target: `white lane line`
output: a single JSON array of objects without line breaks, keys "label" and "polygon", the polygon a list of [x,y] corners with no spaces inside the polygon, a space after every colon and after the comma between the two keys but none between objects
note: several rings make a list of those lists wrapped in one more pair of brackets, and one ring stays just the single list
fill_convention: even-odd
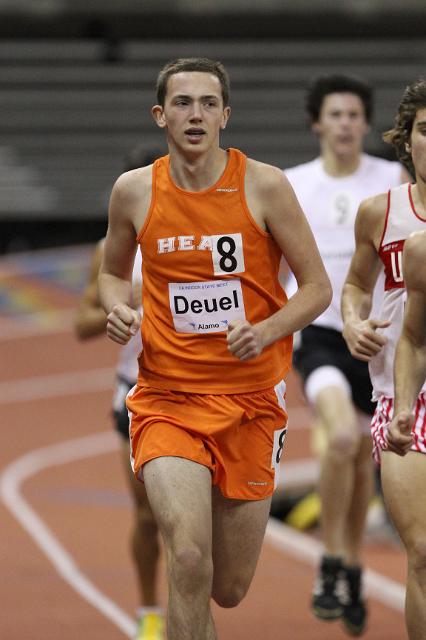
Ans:
[{"label": "white lane line", "polygon": [[130,639],[135,635],[135,621],[112,600],[98,589],[79,568],[73,558],[66,550],[51,531],[25,500],[21,493],[21,486],[28,478],[49,467],[65,464],[83,458],[109,453],[120,448],[115,432],[108,431],[35,450],[19,458],[5,468],[0,477],[0,498],[25,530],[51,562],[61,577],[85,600],[112,622]]},{"label": "white lane line", "polygon": [[26,379],[18,379],[14,381],[0,382],[0,404],[22,403],[28,401],[44,399],[53,397],[96,392],[112,389],[115,375],[115,368],[103,368],[64,373],[60,373],[52,375],[31,377]]},{"label": "white lane line", "polygon": [[[270,519],[267,526],[266,535],[266,541],[279,550],[305,563],[312,565],[317,565],[320,557],[323,552],[323,548],[322,544],[307,535],[297,531],[282,523],[274,519]],[[386,606],[399,612],[404,612],[405,594],[405,587],[400,583],[384,576],[370,569],[366,569],[364,577],[364,583],[366,591],[368,595]]]},{"label": "white lane line", "polygon": [[[0,476],[0,497],[6,506],[53,564],[60,576],[88,602],[104,615],[129,637],[134,634],[135,623],[128,615],[94,585],[79,569],[74,560],[22,496],[20,490],[22,483],[32,476],[46,468],[71,462],[78,459],[109,453],[119,447],[115,433],[109,431],[72,440],[33,451],[19,458],[7,467]],[[322,552],[322,545],[308,536],[272,519],[267,523],[266,540],[282,552],[306,563],[316,564]],[[405,589],[402,585],[368,569],[365,576],[365,587],[371,597],[400,612],[404,610]]]}]

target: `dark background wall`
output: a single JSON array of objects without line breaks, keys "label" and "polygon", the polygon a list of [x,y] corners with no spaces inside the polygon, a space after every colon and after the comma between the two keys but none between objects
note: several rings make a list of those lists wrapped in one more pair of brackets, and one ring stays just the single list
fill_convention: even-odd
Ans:
[{"label": "dark background wall", "polygon": [[374,126],[367,140],[367,150],[380,156],[390,152],[381,142],[380,132],[391,125],[395,109],[406,83],[426,74],[426,6],[412,0],[401,3],[377,0],[335,3],[299,0],[298,11],[286,9],[287,3],[264,0],[262,12],[242,0],[231,2],[164,2],[47,0],[0,2],[0,252],[95,240],[105,232],[107,200],[112,184],[122,170],[125,155],[135,144],[164,150],[164,138],[152,122],[149,111],[155,100],[153,89],[157,72],[168,59],[180,56],[204,55],[222,60],[231,74],[233,115],[223,140],[224,146],[236,146],[260,160],[285,167],[307,160],[316,154],[316,141],[304,123],[303,100],[306,84],[317,74],[335,71],[361,76],[373,83],[376,99]]}]

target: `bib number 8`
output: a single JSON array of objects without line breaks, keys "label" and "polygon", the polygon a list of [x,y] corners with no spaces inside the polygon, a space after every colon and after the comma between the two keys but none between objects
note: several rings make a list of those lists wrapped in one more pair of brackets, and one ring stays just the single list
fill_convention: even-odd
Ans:
[{"label": "bib number 8", "polygon": [[[234,272],[237,266],[237,261],[234,255],[236,248],[235,242],[232,237],[224,236],[218,240],[217,247],[218,253],[222,256],[219,261],[219,265],[222,270],[228,273]],[[227,251],[225,247],[226,243],[229,246]]]},{"label": "bib number 8", "polygon": [[242,236],[239,232],[238,234],[220,235],[212,236],[212,254],[214,273],[216,275],[235,273],[240,273],[245,271],[242,240]]}]

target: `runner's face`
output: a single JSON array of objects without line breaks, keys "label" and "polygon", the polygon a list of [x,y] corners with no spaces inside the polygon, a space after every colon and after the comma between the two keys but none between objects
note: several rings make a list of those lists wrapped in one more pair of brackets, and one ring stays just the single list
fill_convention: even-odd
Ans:
[{"label": "runner's face", "polygon": [[153,116],[160,127],[167,129],[169,143],[185,151],[190,151],[194,153],[202,153],[213,145],[218,146],[220,130],[225,128],[230,112],[229,106],[224,108],[220,81],[215,75],[203,72],[181,72],[171,76],[168,81],[164,107],[157,106],[153,107]]},{"label": "runner's face", "polygon": [[423,183],[426,183],[426,107],[417,111],[412,130],[411,137],[411,151],[412,159],[415,169],[417,180],[421,179]]},{"label": "runner's face", "polygon": [[363,140],[369,129],[365,114],[363,103],[359,96],[351,93],[331,93],[324,98],[320,112],[318,122],[314,123],[312,128],[319,137],[323,152],[330,152],[338,157],[345,158],[355,157],[362,152]]}]

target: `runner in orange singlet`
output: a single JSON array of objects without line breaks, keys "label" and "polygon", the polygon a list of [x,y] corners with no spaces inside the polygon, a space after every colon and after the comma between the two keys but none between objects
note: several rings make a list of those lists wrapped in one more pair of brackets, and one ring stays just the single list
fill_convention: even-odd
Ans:
[{"label": "runner in orange singlet", "polygon": [[[285,385],[283,379],[290,367],[293,333],[313,320],[330,302],[331,288],[309,227],[289,183],[279,169],[246,158],[239,150],[219,148],[219,137],[230,116],[228,75],[220,63],[203,58],[173,60],[161,70],[157,83],[158,104],[151,109],[155,121],[166,133],[170,153],[149,167],[125,173],[118,179],[111,196],[109,225],[99,283],[101,299],[108,316],[108,335],[122,345],[139,329],[140,317],[130,305],[130,270],[137,243],[142,251],[143,352],[140,358],[138,384],[129,394],[127,403],[131,419],[132,462],[135,475],[144,481],[164,541],[167,558],[169,587],[168,640],[214,640],[216,636],[210,610],[210,597],[223,607],[235,607],[245,595],[252,579],[265,531],[273,489],[286,434]],[[283,253],[297,279],[299,291],[288,301],[278,282],[279,264]]]}]

